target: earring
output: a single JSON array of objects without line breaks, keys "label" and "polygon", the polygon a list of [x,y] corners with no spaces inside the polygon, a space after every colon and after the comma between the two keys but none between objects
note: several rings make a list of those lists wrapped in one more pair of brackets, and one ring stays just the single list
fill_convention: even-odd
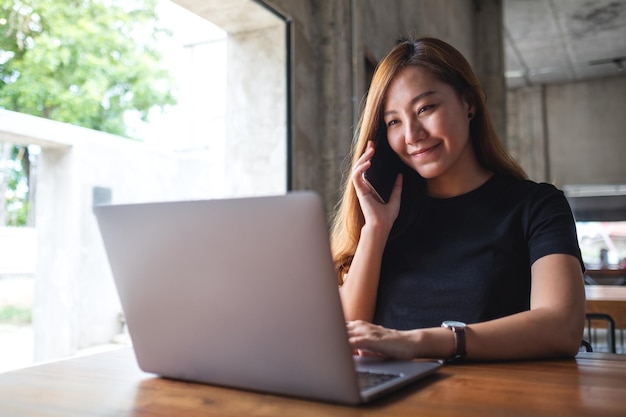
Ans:
[{"label": "earring", "polygon": [[471,119],[474,117],[474,114],[470,112],[469,114],[468,112],[468,118]]}]

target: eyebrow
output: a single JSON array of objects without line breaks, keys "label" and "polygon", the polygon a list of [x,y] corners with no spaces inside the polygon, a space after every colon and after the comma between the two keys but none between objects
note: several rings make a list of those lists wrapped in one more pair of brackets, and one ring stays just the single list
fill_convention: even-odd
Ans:
[{"label": "eyebrow", "polygon": [[[412,99],[410,103],[413,105],[418,102],[425,97],[432,95],[436,93],[437,92],[433,90],[429,90],[419,94]],[[388,110],[383,113],[383,116],[397,112],[394,110]]]}]

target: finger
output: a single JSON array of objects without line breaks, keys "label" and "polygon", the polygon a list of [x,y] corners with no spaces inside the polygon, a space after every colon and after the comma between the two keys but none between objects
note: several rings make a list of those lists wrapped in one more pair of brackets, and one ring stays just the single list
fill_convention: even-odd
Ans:
[{"label": "finger", "polygon": [[372,192],[365,178],[364,179],[365,172],[371,164],[369,161],[363,163],[363,165],[360,169],[353,174],[352,181],[354,187],[360,200],[364,196],[368,196],[372,195]]},{"label": "finger", "polygon": [[354,167],[352,175],[353,180],[355,183],[359,183],[365,180],[363,178],[365,172],[371,165],[371,164],[370,160],[365,160]]},{"label": "finger", "polygon": [[366,147],[361,155],[358,160],[357,163],[367,160],[371,159],[371,158],[375,152],[375,149],[372,141],[368,141]]},{"label": "finger", "polygon": [[371,358],[384,358],[387,357],[383,354],[379,352],[372,351],[368,350],[360,349],[358,351],[360,356]]},{"label": "finger", "polygon": [[365,352],[363,351],[372,352],[378,352],[377,343],[366,336],[357,336],[349,338],[349,343],[352,349],[359,352]]},{"label": "finger", "polygon": [[361,175],[371,164],[370,160],[374,152],[373,148],[368,147],[365,151],[359,158],[355,164],[352,171],[353,177],[357,175]]}]

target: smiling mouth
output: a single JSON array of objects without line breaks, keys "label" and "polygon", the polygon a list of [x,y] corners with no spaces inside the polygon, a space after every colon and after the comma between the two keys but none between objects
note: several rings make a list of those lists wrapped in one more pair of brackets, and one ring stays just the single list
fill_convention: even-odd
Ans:
[{"label": "smiling mouth", "polygon": [[422,149],[421,149],[410,154],[410,156],[414,158],[418,158],[426,155],[439,146],[440,146],[440,143],[439,143],[432,146]]}]

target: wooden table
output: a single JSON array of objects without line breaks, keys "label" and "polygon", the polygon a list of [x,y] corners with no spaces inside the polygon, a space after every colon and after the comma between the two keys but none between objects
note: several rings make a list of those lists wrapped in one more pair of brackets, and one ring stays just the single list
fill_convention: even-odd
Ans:
[{"label": "wooden table", "polygon": [[521,416],[545,417],[564,416],[626,416],[626,357],[622,355],[596,354],[581,354],[575,359],[540,361],[446,365],[435,374],[396,393],[365,406],[350,407],[164,379],[143,373],[137,368],[132,349],[127,348],[116,351],[41,365],[0,374],[0,417],[65,416],[124,416],[147,417],[222,416],[387,416]]},{"label": "wooden table", "polygon": [[615,322],[616,329],[626,329],[626,286],[596,285],[585,285],[586,299],[586,313],[602,313],[610,315]]}]

